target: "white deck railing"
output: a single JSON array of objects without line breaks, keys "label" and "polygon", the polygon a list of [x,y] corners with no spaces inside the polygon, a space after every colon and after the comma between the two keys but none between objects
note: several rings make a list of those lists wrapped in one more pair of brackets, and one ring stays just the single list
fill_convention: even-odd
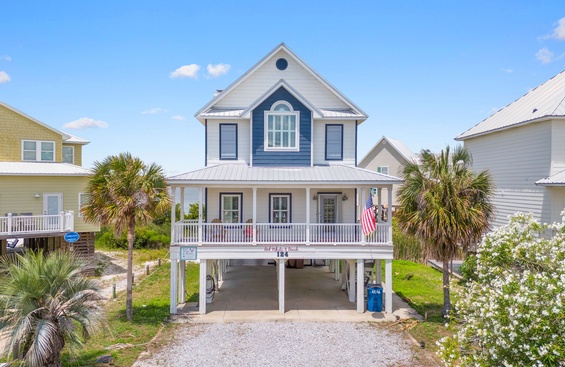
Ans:
[{"label": "white deck railing", "polygon": [[68,211],[55,215],[13,215],[9,212],[6,216],[0,217],[0,235],[11,235],[15,236],[29,234],[40,233],[66,232],[74,230],[74,211]]},{"label": "white deck railing", "polygon": [[325,245],[388,245],[389,239],[389,225],[385,223],[378,223],[376,231],[366,237],[362,235],[360,224],[347,224],[343,223],[335,224],[314,224],[296,223],[282,224],[260,223],[255,225],[246,223],[203,223],[199,225],[197,221],[186,220],[174,223],[174,244],[200,244],[205,245],[209,244],[218,245],[279,244],[283,243],[296,244]]}]

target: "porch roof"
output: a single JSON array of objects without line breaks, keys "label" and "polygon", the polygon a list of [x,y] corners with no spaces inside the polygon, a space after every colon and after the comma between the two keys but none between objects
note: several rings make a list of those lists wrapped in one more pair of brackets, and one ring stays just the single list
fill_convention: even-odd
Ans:
[{"label": "porch roof", "polygon": [[0,176],[87,176],[91,174],[91,170],[79,166],[66,163],[54,162],[0,162]]},{"label": "porch roof", "polygon": [[201,169],[169,177],[167,182],[172,185],[179,184],[248,184],[295,184],[306,185],[310,184],[339,185],[384,185],[399,184],[404,181],[400,178],[371,171],[352,166],[339,165],[329,166],[297,167],[251,167],[245,164],[222,164],[205,167]]},{"label": "porch roof", "polygon": [[564,170],[546,178],[536,181],[535,184],[541,186],[565,186],[565,170]]}]

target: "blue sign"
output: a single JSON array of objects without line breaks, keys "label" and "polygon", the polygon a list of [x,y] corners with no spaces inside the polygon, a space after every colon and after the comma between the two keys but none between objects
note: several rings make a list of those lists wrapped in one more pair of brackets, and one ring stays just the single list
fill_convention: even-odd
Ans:
[{"label": "blue sign", "polygon": [[68,232],[70,233],[66,233],[64,237],[65,241],[66,241],[70,243],[76,242],[80,237],[80,235],[76,232]]}]

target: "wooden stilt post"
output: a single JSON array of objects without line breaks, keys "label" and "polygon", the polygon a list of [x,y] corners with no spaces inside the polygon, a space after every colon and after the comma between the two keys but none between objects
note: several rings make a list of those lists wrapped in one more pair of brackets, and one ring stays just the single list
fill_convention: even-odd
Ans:
[{"label": "wooden stilt post", "polygon": [[357,259],[357,295],[356,299],[357,305],[357,313],[365,313],[364,290],[364,259]]},{"label": "wooden stilt post", "polygon": [[178,270],[178,265],[177,267],[178,260],[174,259],[171,259],[171,268],[170,283],[171,281],[170,288],[170,314],[177,314],[177,292]]},{"label": "wooden stilt post", "polygon": [[199,280],[199,313],[202,315],[206,314],[206,290],[207,286],[206,282],[207,270],[207,259],[200,259]]},{"label": "wooden stilt post", "polygon": [[286,313],[285,312],[285,271],[286,267],[285,264],[285,260],[281,259],[282,260],[279,260],[277,272],[278,272],[278,290],[279,308],[279,312],[282,314]]}]

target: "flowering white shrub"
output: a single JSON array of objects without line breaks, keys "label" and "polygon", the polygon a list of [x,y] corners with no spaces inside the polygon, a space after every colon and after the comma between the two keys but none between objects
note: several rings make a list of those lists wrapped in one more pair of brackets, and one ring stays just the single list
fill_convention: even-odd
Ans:
[{"label": "flowering white shrub", "polygon": [[488,234],[479,245],[477,259],[477,281],[467,283],[465,287],[456,289],[455,312],[452,321],[458,323],[458,333],[440,340],[438,354],[446,366],[565,366],[565,224],[541,224],[533,220],[531,215],[518,213],[511,218],[508,225]]}]

